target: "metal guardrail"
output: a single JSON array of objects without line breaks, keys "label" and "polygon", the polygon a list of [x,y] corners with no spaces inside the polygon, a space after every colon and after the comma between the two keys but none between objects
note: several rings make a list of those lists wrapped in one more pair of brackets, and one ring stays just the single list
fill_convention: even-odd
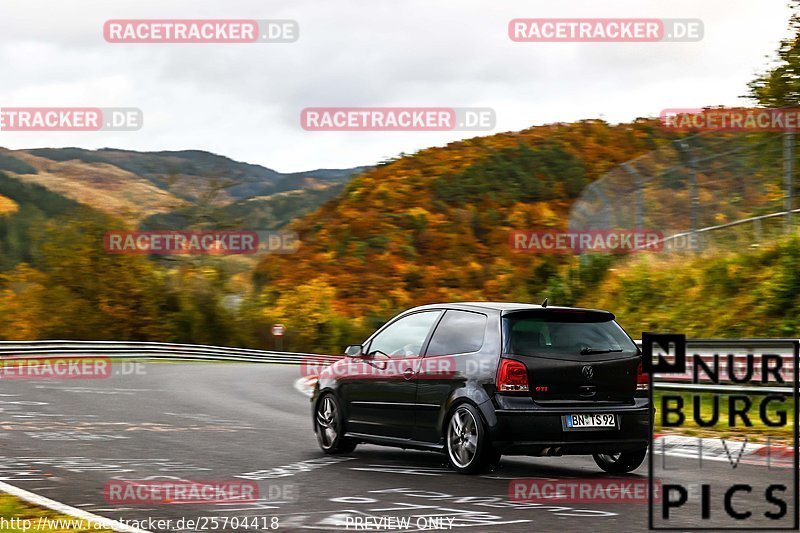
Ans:
[{"label": "metal guardrail", "polygon": [[[344,356],[293,352],[284,352],[204,345],[128,341],[124,342],[114,341],[39,340],[35,341],[0,341],[0,359],[19,358],[29,359],[38,358],[97,356],[119,359],[165,359],[170,360],[248,362],[292,365],[330,363]],[[692,383],[691,375],[682,375],[658,381],[657,389],[693,392],[706,392],[711,391],[737,393],[766,394],[792,394],[793,387],[719,385],[708,383]],[[767,339],[746,341],[689,341],[711,352],[699,354],[705,359],[720,351],[714,347],[722,348],[737,344],[741,346],[757,346],[772,342]],[[787,374],[793,376],[794,369],[788,356]],[[791,383],[794,377],[788,377],[787,382]]]},{"label": "metal guardrail", "polygon": [[776,212],[768,214],[746,218],[722,224],[700,228],[672,235],[648,244],[645,244],[636,249],[654,247],[679,238],[725,229],[732,227],[749,223],[760,223],[760,221],[779,217],[784,217],[791,214],[800,213],[800,208],[786,211]]},{"label": "metal guardrail", "polygon": [[335,360],[336,356],[304,353],[268,351],[240,348],[200,345],[150,342],[86,341],[62,340],[43,340],[41,341],[0,341],[0,358],[42,358],[55,357],[98,356],[121,359],[130,358],[163,359],[174,359],[198,361],[233,361],[284,364],[299,364],[310,361],[324,361]]}]

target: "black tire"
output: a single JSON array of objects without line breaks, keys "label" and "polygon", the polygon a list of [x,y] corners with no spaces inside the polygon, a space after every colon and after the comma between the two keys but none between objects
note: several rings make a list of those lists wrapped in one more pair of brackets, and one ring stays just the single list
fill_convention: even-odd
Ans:
[{"label": "black tire", "polygon": [[342,418],[342,414],[339,402],[333,394],[327,393],[320,398],[316,405],[314,412],[314,428],[318,443],[323,452],[330,455],[353,452],[357,445],[357,441],[344,436]]},{"label": "black tire", "polygon": [[478,410],[469,403],[461,403],[453,411],[446,422],[445,431],[445,446],[450,465],[456,472],[464,474],[474,474],[484,471],[493,461],[499,461],[500,456],[494,449],[489,441],[487,429]]},{"label": "black tire", "polygon": [[619,474],[632,472],[638,468],[643,462],[646,456],[647,448],[630,452],[621,452],[614,454],[593,454],[594,461],[603,471],[613,474]]}]

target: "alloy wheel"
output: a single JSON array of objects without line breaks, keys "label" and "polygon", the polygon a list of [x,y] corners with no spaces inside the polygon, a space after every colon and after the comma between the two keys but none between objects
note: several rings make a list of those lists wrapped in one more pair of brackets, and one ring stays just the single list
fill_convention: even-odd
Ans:
[{"label": "alloy wheel", "polygon": [[478,429],[477,422],[471,412],[465,408],[458,408],[451,418],[448,430],[448,452],[451,460],[458,468],[467,468],[474,460],[478,451]]},{"label": "alloy wheel", "polygon": [[320,403],[317,409],[316,420],[321,443],[324,448],[331,448],[335,442],[338,433],[337,422],[337,415],[336,406],[333,400],[330,396],[326,396]]}]

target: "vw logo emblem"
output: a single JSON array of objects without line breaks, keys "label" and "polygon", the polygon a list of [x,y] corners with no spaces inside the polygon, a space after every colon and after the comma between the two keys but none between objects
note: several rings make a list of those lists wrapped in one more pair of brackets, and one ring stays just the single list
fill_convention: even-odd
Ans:
[{"label": "vw logo emblem", "polygon": [[593,367],[588,365],[582,367],[582,373],[587,380],[588,381],[592,380],[594,372]]}]

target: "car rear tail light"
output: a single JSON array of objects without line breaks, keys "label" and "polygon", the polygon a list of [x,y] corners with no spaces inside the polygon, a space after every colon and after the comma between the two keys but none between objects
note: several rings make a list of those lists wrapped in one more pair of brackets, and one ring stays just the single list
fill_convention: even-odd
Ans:
[{"label": "car rear tail light", "polygon": [[529,385],[527,367],[521,362],[510,359],[501,359],[497,376],[497,387],[499,392],[529,392]]},{"label": "car rear tail light", "polygon": [[636,391],[649,391],[649,374],[643,373],[643,365],[642,361],[639,361],[637,369],[637,382]]}]

